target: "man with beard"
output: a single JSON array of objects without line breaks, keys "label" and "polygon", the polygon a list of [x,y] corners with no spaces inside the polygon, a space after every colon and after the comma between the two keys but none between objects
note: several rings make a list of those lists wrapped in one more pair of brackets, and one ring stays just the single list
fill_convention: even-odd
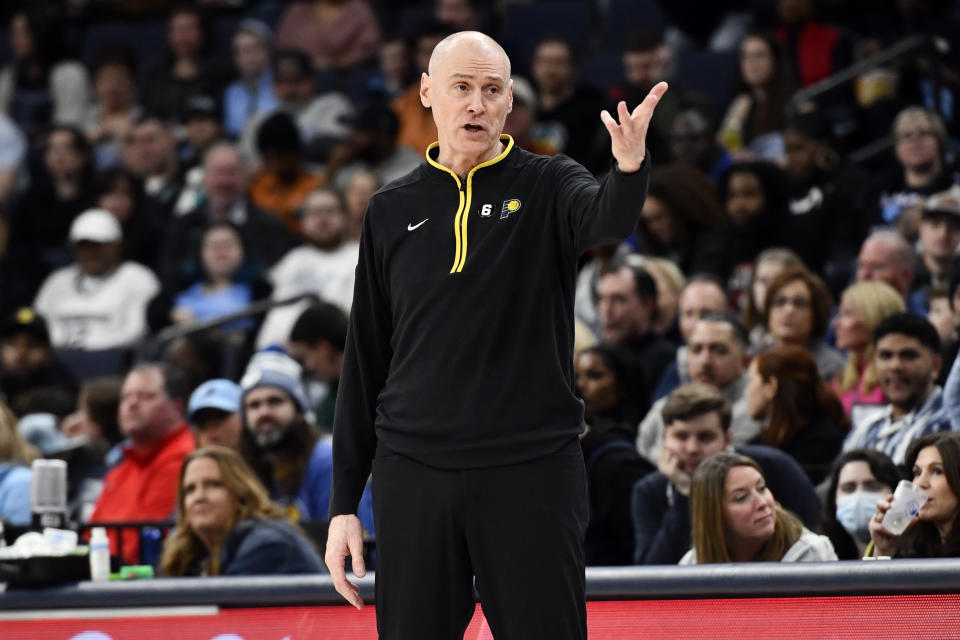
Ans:
[{"label": "man with beard", "polygon": [[[310,193],[305,199],[299,213],[301,228],[305,243],[287,253],[267,275],[273,287],[273,299],[280,300],[307,293],[314,294],[323,300],[336,305],[347,313],[351,308],[354,284],[355,269],[358,261],[359,244],[346,238],[348,221],[345,204],[340,194],[329,188],[319,188]],[[308,303],[276,307],[267,315],[257,342],[261,347],[286,341],[299,314],[306,308]]]},{"label": "man with beard", "polygon": [[[272,499],[287,508],[294,520],[328,520],[332,472],[332,447],[330,438],[320,438],[309,416],[309,405],[302,381],[302,369],[295,360],[279,350],[264,350],[253,356],[240,383],[242,417],[245,427],[252,435],[259,452],[272,467],[273,482],[268,488]],[[358,516],[363,526],[371,534],[374,530],[369,485],[361,498]]]},{"label": "man with beard", "polygon": [[332,179],[335,187],[342,190],[356,170],[367,169],[376,174],[383,185],[404,175],[418,166],[423,159],[423,155],[405,146],[398,144],[400,122],[395,112],[385,105],[372,103],[348,120],[352,128],[346,139],[332,149],[327,165],[327,173]]},{"label": "man with beard", "polygon": [[950,417],[944,410],[942,389],[935,382],[942,364],[939,335],[927,319],[914,313],[897,313],[886,318],[878,324],[873,333],[874,357],[877,379],[889,403],[878,415],[874,414],[855,424],[844,443],[843,450],[866,448],[883,451],[897,464],[903,464],[909,444],[916,439],[934,432],[951,430]]},{"label": "man with beard", "polygon": [[[746,368],[749,361],[748,350],[748,335],[735,315],[724,312],[708,312],[703,315],[690,332],[687,344],[686,366],[689,377],[692,381],[717,388],[732,408],[732,416],[728,433],[733,443],[747,443],[760,433],[760,425],[747,414],[744,393],[747,382]],[[668,399],[664,396],[654,404],[640,425],[637,440],[637,450],[652,463],[657,464],[662,452],[664,427],[663,408]]]},{"label": "man with beard", "polygon": [[663,448],[658,460],[658,472],[648,474],[634,485],[631,504],[635,535],[634,563],[639,564],[676,564],[690,546],[692,527],[690,516],[689,496],[692,476],[699,463],[716,452],[732,449],[755,460],[762,468],[768,485],[781,504],[799,517],[808,528],[815,528],[819,522],[819,502],[813,486],[799,465],[786,453],[764,445],[739,445],[732,448],[731,409],[722,392],[710,385],[693,383],[676,389],[662,406],[663,434]]}]

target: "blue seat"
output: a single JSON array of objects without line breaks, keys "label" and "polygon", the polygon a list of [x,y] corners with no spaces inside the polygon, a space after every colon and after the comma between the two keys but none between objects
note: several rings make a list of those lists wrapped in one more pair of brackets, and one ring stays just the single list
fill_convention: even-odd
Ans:
[{"label": "blue seat", "polygon": [[129,364],[131,354],[128,349],[121,348],[102,350],[56,349],[56,356],[74,375],[80,383],[88,380],[101,377],[118,376],[125,374]]},{"label": "blue seat", "polygon": [[137,58],[136,63],[141,70],[146,63],[160,59],[166,50],[166,27],[163,21],[148,21],[144,22],[116,23],[118,22],[92,24],[87,30],[83,37],[82,57],[85,63],[92,68],[102,50],[110,46],[123,45],[132,49]]},{"label": "blue seat", "polygon": [[529,69],[535,47],[546,36],[558,36],[570,42],[576,53],[582,53],[588,50],[592,19],[591,4],[585,1],[575,0],[524,5],[518,4],[507,5],[501,25],[499,41],[511,58],[513,72],[531,78]]},{"label": "blue seat", "polygon": [[582,83],[595,87],[602,92],[604,96],[609,96],[610,89],[625,82],[623,75],[622,55],[615,53],[602,53],[583,57],[580,61],[580,79]]},{"label": "blue seat", "polygon": [[622,51],[632,33],[642,31],[662,32],[665,27],[665,21],[657,0],[611,0],[609,7],[602,18],[601,29],[603,51],[618,52]]},{"label": "blue seat", "polygon": [[717,116],[721,117],[732,99],[737,78],[738,52],[716,52],[686,51],[679,56],[677,62],[677,77],[686,89],[696,91],[708,97],[715,108]]}]

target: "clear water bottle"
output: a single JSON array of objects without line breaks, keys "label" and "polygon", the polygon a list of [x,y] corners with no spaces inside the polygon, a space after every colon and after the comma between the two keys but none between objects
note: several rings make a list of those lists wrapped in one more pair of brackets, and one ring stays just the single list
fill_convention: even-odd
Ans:
[{"label": "clear water bottle", "polygon": [[96,582],[109,580],[110,572],[110,555],[109,540],[104,527],[94,527],[91,534],[89,556],[91,580]]}]

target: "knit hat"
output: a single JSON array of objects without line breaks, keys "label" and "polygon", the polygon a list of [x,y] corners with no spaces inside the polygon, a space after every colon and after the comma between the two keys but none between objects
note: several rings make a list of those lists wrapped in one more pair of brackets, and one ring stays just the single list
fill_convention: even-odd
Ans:
[{"label": "knit hat", "polygon": [[241,407],[243,406],[246,396],[251,390],[265,386],[273,386],[286,392],[297,406],[300,412],[307,413],[309,405],[302,381],[302,368],[298,362],[278,348],[269,348],[255,354],[251,359],[240,382],[242,392],[241,401]]}]

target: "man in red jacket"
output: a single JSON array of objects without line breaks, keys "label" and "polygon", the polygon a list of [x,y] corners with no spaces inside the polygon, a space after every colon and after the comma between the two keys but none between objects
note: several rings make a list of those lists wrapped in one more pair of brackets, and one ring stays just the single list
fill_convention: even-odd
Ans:
[{"label": "man in red jacket", "polygon": [[[123,460],[106,475],[102,491],[91,517],[91,522],[148,521],[164,520],[172,516],[176,506],[176,494],[181,466],[187,454],[195,448],[194,437],[183,417],[183,410],[188,392],[188,381],[183,373],[169,366],[157,364],[140,364],[128,373],[122,386],[118,412],[120,429],[128,440],[123,449]],[[138,530],[134,529],[123,530],[122,556],[125,563],[137,565],[139,552]],[[110,531],[111,555],[119,554],[116,531]]]}]

